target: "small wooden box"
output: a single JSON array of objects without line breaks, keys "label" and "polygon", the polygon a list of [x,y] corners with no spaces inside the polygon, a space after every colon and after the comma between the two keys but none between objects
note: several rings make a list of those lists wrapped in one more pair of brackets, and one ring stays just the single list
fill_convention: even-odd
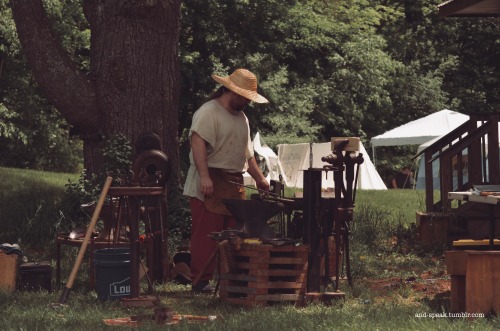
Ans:
[{"label": "small wooden box", "polygon": [[331,151],[335,151],[338,145],[348,139],[348,143],[344,146],[343,150],[345,151],[352,152],[358,152],[360,149],[360,138],[358,137],[332,137],[331,140]]},{"label": "small wooden box", "polygon": [[234,260],[233,267],[230,272],[222,272],[220,276],[220,297],[226,301],[237,304],[252,306],[263,306],[278,302],[301,303],[306,289],[307,263],[309,249],[307,245],[297,246],[276,246],[260,244],[241,244],[232,246],[232,253]]},{"label": "small wooden box", "polygon": [[16,283],[18,264],[18,260],[19,256],[16,254],[12,254],[8,255],[4,252],[0,250],[0,290],[12,292],[16,289]]}]

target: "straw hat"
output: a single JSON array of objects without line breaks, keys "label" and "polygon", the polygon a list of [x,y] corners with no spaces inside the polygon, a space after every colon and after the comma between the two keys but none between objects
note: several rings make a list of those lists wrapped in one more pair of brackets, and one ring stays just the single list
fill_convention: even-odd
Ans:
[{"label": "straw hat", "polygon": [[257,79],[255,75],[251,72],[245,69],[236,69],[230,76],[222,77],[215,75],[210,76],[216,81],[232,91],[248,99],[257,103],[268,103],[269,101],[264,97],[257,93]]}]

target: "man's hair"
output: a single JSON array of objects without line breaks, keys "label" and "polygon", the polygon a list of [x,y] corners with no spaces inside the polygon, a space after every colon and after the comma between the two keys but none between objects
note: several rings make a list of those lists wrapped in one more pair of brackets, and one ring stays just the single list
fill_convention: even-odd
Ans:
[{"label": "man's hair", "polygon": [[223,86],[220,86],[220,87],[211,93],[207,98],[206,102],[210,101],[211,100],[215,99],[219,97],[228,90],[228,89]]}]

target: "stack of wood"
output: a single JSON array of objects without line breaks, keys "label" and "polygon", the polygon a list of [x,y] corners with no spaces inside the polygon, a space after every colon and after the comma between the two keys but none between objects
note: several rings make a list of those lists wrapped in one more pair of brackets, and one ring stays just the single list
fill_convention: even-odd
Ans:
[{"label": "stack of wood", "polygon": [[309,249],[307,245],[296,246],[292,245],[277,246],[258,243],[237,243],[230,240],[230,255],[229,263],[223,263],[225,267],[221,268],[220,281],[220,298],[232,303],[250,306],[263,306],[279,302],[285,302],[297,304],[301,303],[306,290],[308,253]]}]

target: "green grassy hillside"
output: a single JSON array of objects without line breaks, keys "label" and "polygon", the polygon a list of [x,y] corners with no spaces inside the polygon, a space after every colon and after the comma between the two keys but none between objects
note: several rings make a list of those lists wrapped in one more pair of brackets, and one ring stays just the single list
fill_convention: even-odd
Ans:
[{"label": "green grassy hillside", "polygon": [[0,221],[0,242],[17,243],[25,245],[38,245],[43,244],[52,239],[56,229],[63,216],[59,212],[59,203],[65,190],[64,186],[69,180],[77,181],[79,176],[75,174],[55,173],[22,169],[4,168],[0,167]]}]

